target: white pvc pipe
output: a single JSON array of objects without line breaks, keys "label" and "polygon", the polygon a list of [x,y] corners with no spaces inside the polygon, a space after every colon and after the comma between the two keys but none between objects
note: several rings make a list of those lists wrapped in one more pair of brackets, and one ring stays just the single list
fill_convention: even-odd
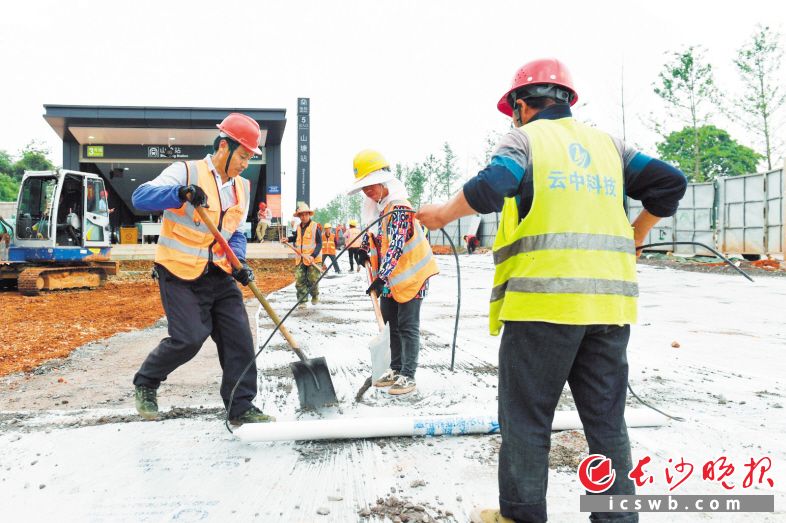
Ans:
[{"label": "white pvc pipe", "polygon": [[[447,415],[434,415],[418,417],[397,417],[342,418],[321,420],[289,421],[245,424],[233,431],[238,438],[245,441],[274,441],[371,438],[405,436],[427,436],[499,433],[499,426],[496,416]],[[626,422],[628,427],[643,427],[662,426],[666,421],[665,417],[649,409],[626,409]],[[562,430],[581,429],[582,425],[576,411],[559,411],[555,413],[552,430]]]}]

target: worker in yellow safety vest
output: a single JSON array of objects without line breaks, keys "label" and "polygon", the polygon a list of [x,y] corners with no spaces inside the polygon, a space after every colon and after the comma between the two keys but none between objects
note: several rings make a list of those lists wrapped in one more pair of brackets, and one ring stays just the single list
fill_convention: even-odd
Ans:
[{"label": "worker in yellow safety vest", "polygon": [[[579,98],[567,68],[557,59],[540,59],[522,65],[496,107],[513,119],[513,129],[501,140],[488,165],[446,204],[422,206],[417,216],[432,231],[460,217],[476,213],[502,212],[493,250],[495,272],[490,301],[490,331],[493,336],[503,330],[499,354],[499,420],[502,438],[499,460],[499,509],[478,509],[472,516],[472,522],[546,521],[546,491],[551,427],[556,406],[567,380],[583,424],[591,454],[601,454],[610,459],[616,479],[604,495],[633,495],[630,446],[624,419],[628,371],[626,348],[637,311],[636,251],[659,218],[674,215],[687,186],[685,177],[679,170],[573,118],[570,108]],[[631,226],[623,206],[625,195],[642,201],[644,209]],[[637,521],[637,513],[592,513],[591,520]]]},{"label": "worker in yellow safety vest", "polygon": [[323,242],[322,237],[322,226],[311,219],[314,213],[305,202],[298,202],[294,216],[300,219],[300,223],[290,237],[280,239],[284,243],[293,243],[297,253],[295,260],[295,283],[298,303],[302,307],[306,306],[305,302],[309,294],[312,296],[311,303],[315,305],[319,302],[318,280],[321,275],[321,267]]},{"label": "worker in yellow safety vest", "polygon": [[[136,409],[144,419],[158,418],[157,389],[171,372],[194,357],[209,335],[216,343],[223,374],[220,392],[232,424],[269,421],[273,420],[251,404],[257,393],[257,375],[254,360],[254,345],[242,294],[234,280],[246,286],[255,277],[246,263],[246,238],[240,230],[248,215],[250,183],[240,176],[254,154],[259,154],[260,129],[257,121],[244,114],[232,113],[217,125],[219,132],[213,144],[214,152],[201,160],[174,163],[164,169],[158,177],[139,186],[132,195],[133,207],[145,211],[163,211],[160,234],[155,254],[154,275],[159,284],[162,304],[168,320],[168,334],[147,357],[134,377]],[[242,269],[233,270],[226,255],[196,211],[201,206],[242,263]],[[229,402],[232,389],[238,384],[231,406]],[[251,368],[243,372],[250,361]]]},{"label": "worker in yellow safety vest", "polygon": [[430,246],[419,223],[414,217],[405,187],[392,173],[385,158],[377,151],[363,150],[353,158],[355,181],[349,191],[350,195],[362,190],[365,196],[363,202],[363,222],[369,224],[382,216],[381,221],[364,236],[358,255],[360,265],[371,264],[373,281],[366,292],[370,294],[372,290],[379,296],[382,318],[390,325],[391,367],[374,385],[380,387],[389,386],[388,393],[398,395],[410,393],[416,389],[415,374],[417,368],[420,343],[420,309],[428,287],[428,280],[439,272]]},{"label": "worker in yellow safety vest", "polygon": [[328,266],[326,261],[325,263],[325,270],[329,271],[332,265],[336,273],[341,273],[336,257],[336,233],[334,232],[332,224],[326,222],[323,226],[322,242],[323,246],[322,253],[325,258],[330,258],[332,264]]}]

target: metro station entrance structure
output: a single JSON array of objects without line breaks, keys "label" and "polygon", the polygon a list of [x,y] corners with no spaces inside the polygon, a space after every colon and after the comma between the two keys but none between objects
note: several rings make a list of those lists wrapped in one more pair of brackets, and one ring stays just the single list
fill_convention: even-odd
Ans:
[{"label": "metro station entrance structure", "polygon": [[212,152],[212,144],[218,133],[216,125],[231,112],[241,112],[255,119],[262,130],[261,147],[263,154],[254,156],[242,176],[251,182],[251,199],[247,221],[255,223],[258,202],[266,202],[275,218],[281,219],[281,154],[280,147],[286,122],[286,109],[232,108],[189,108],[45,105],[45,119],[63,141],[62,168],[98,174],[103,178],[108,192],[112,232],[142,222],[153,223],[159,220],[156,214],[135,209],[131,202],[131,195],[138,186],[154,178],[168,165],[175,161],[201,159]]}]

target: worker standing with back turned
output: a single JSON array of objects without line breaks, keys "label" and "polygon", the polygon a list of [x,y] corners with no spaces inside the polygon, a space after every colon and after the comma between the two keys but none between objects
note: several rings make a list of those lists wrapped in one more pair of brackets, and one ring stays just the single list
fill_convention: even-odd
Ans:
[{"label": "worker standing with back turned", "polygon": [[[570,107],[579,99],[567,68],[557,59],[538,59],[518,69],[511,87],[498,102],[498,110],[513,118],[514,129],[503,137],[489,164],[446,204],[423,206],[417,216],[429,229],[437,229],[460,217],[476,213],[503,212],[493,248],[495,271],[490,308],[490,332],[496,336],[504,327],[499,354],[499,419],[502,438],[498,472],[500,509],[477,510],[472,522],[542,522],[547,520],[546,500],[551,424],[564,384],[568,382],[585,431],[591,454],[601,454],[611,459],[617,480],[603,495],[630,495],[636,490],[628,475],[631,465],[631,451],[624,418],[628,372],[626,349],[637,311],[636,249],[661,217],[673,216],[686,189],[686,177],[676,168],[639,152],[619,140],[573,119]],[[638,513],[591,513],[591,521],[638,522]],[[622,204],[626,195],[642,201],[644,208],[631,227]]]},{"label": "worker standing with back turned", "polygon": [[439,272],[433,253],[419,223],[414,217],[405,187],[390,171],[388,162],[378,151],[364,150],[356,155],[353,162],[355,181],[348,193],[353,194],[362,190],[365,196],[362,209],[363,224],[368,224],[390,212],[394,213],[385,217],[364,236],[358,255],[358,265],[371,264],[373,280],[366,293],[373,291],[380,297],[380,307],[383,319],[390,327],[391,366],[374,385],[378,387],[390,386],[388,393],[394,395],[408,394],[416,389],[415,374],[417,368],[420,343],[420,309],[428,287],[428,279]]},{"label": "worker standing with back turned", "polygon": [[[136,409],[144,419],[158,418],[157,389],[170,373],[194,357],[209,335],[215,341],[223,373],[220,392],[232,424],[273,421],[252,404],[257,392],[257,372],[254,363],[254,345],[242,294],[234,280],[246,285],[255,277],[245,261],[246,239],[240,229],[248,214],[250,184],[240,176],[254,154],[262,154],[258,146],[261,135],[258,123],[247,115],[232,112],[217,126],[220,132],[214,143],[214,153],[199,161],[177,162],[164,169],[157,178],[138,187],[131,196],[134,207],[147,211],[163,211],[162,225],[155,256],[154,276],[158,281],[162,304],[168,320],[168,334],[147,357],[134,377]],[[195,207],[202,207],[221,232],[242,264],[242,269],[234,270],[210,231],[200,220]],[[231,389],[238,383],[233,402],[229,404]],[[241,374],[249,362],[253,362],[248,372]]]},{"label": "worker standing with back turned", "polygon": [[360,264],[358,261],[358,252],[360,248],[361,240],[356,239],[360,233],[360,229],[358,229],[356,220],[352,219],[349,222],[349,227],[345,233],[345,242],[348,247],[348,251],[350,267],[350,272],[355,271],[355,265],[357,262],[357,273],[360,269]]}]

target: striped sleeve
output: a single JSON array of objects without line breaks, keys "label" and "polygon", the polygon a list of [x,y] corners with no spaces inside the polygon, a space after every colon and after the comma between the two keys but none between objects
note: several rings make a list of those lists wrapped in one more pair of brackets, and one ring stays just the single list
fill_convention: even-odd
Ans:
[{"label": "striped sleeve", "polygon": [[501,211],[505,198],[514,196],[519,194],[522,181],[527,173],[531,169],[529,160],[530,150],[529,140],[525,134],[518,130],[511,130],[507,135],[503,136],[488,165],[473,178],[466,182],[463,188],[463,193],[469,204],[474,210],[482,214]]}]

